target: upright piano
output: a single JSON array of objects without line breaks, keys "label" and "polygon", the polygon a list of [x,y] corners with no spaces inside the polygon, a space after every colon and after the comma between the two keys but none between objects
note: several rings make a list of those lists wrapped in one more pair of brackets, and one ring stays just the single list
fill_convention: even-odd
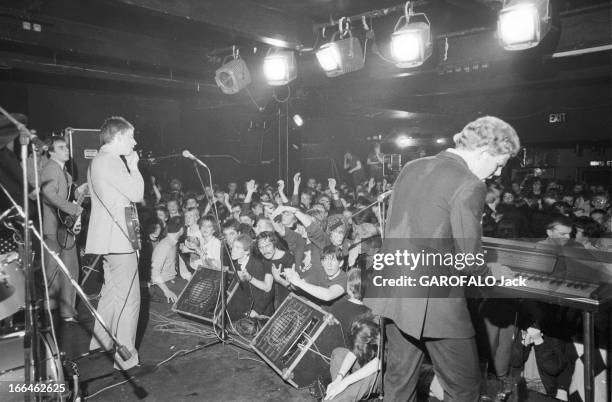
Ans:
[{"label": "upright piano", "polygon": [[[487,262],[497,262],[510,268],[514,276],[526,278],[526,286],[508,287],[498,287],[492,290],[492,296],[501,297],[533,299],[554,304],[575,308],[582,311],[583,319],[585,401],[594,401],[593,391],[594,313],[598,311],[606,304],[612,302],[612,253],[608,252],[576,247],[562,247],[522,241],[483,237],[483,246]],[[612,347],[612,338],[609,345]]]}]

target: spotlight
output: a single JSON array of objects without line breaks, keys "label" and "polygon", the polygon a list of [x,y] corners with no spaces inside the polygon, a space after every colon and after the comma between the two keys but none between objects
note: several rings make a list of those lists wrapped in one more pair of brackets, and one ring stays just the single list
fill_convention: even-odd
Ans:
[{"label": "spotlight", "polygon": [[[391,53],[396,62],[396,66],[400,68],[408,68],[420,66],[431,56],[433,49],[431,34],[430,23],[427,17],[424,13],[414,13],[412,3],[408,2],[405,8],[405,15],[399,19],[391,36]],[[419,15],[423,17],[426,22],[421,21],[417,22],[410,22],[410,18]],[[398,29],[403,18],[405,21],[404,26]]]},{"label": "spotlight", "polygon": [[236,94],[251,83],[251,75],[243,59],[235,58],[218,69],[216,70],[215,77],[215,81],[224,94]]},{"label": "spotlight", "polygon": [[322,45],[317,52],[316,56],[321,66],[325,72],[326,76],[330,77],[334,77],[362,69],[364,64],[363,52],[359,40],[351,35],[350,30],[347,29],[349,37],[335,41],[335,37],[339,32],[334,33],[330,42]]},{"label": "spotlight", "polygon": [[546,34],[550,28],[550,6],[548,0],[511,0],[507,2],[499,13],[497,33],[505,50],[523,50],[537,46]]},{"label": "spotlight", "polygon": [[436,138],[436,143],[442,145],[446,144],[446,139],[444,138],[438,138],[437,140]]},{"label": "spotlight", "polygon": [[302,118],[299,114],[294,114],[292,118],[297,127],[299,127],[303,126],[304,122]]},{"label": "spotlight", "polygon": [[411,146],[415,144],[415,142],[412,138],[405,135],[401,135],[397,137],[395,141],[397,146],[400,148],[405,148]]},{"label": "spotlight", "polygon": [[264,74],[269,85],[276,86],[285,85],[294,80],[297,76],[297,65],[295,55],[293,51],[282,50],[268,55],[264,58],[263,66]]}]

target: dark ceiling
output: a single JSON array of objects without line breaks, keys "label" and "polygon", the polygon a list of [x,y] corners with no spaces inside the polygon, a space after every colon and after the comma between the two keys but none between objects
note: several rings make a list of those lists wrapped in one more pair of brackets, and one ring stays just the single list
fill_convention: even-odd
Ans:
[{"label": "dark ceiling", "polygon": [[[299,78],[292,84],[293,102],[303,110],[307,118],[321,115],[380,120],[381,124],[417,127],[425,133],[457,126],[480,114],[496,114],[519,126],[531,128],[533,141],[575,140],[584,136],[579,130],[585,126],[593,139],[608,138],[612,128],[610,94],[610,39],[610,1],[592,0],[551,0],[555,27],[540,46],[530,51],[516,53],[503,51],[496,40],[494,29],[501,0],[425,0],[415,2],[417,11],[427,12],[435,36],[434,55],[421,68],[402,71],[371,52],[375,43],[382,56],[388,55],[388,37],[401,13],[402,3],[395,0],[132,0],[0,0],[0,79],[153,93],[173,97],[197,97],[204,94],[212,105],[252,107],[251,99],[244,92],[234,96],[223,95],[213,82],[214,72],[231,52],[232,46],[237,46],[256,79],[250,90],[256,101],[265,105],[273,94],[260,77],[261,59],[273,40],[281,40],[288,46],[298,50]],[[335,27],[326,28],[324,37],[320,24],[336,23],[340,17],[358,15],[376,9],[386,16],[366,20],[377,36],[366,47],[366,67],[361,71],[333,79],[327,79],[319,69],[311,49],[328,40]],[[571,122],[560,131],[548,131],[544,120],[553,112],[571,112]],[[361,20],[352,22],[353,33],[364,44],[365,34]],[[41,32],[23,29],[23,21],[40,24]]]}]

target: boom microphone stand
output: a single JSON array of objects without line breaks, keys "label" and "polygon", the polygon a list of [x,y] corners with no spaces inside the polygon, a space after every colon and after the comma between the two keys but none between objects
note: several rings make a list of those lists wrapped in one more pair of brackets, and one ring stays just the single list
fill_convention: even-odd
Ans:
[{"label": "boom microphone stand", "polygon": [[[219,325],[221,330],[221,335],[218,340],[202,346],[205,347],[211,346],[220,343],[225,344],[228,342],[232,342],[232,344],[239,347],[251,351],[243,343],[233,339],[228,339],[227,332],[227,322],[226,283],[226,273],[222,266],[221,268],[220,279],[221,304],[220,319],[220,324],[216,324],[213,318],[213,328],[217,325]],[[202,187],[202,191],[206,194],[204,183],[197,167],[197,165],[203,166],[208,172],[210,184],[212,188],[212,175],[209,167],[203,162],[188,151],[186,150],[182,152],[182,156],[193,161],[195,170]],[[214,212],[217,223],[220,225],[217,209],[213,199],[208,199],[208,201],[212,203],[212,208]],[[226,242],[224,240],[223,244],[225,252],[229,252],[229,250]],[[230,257],[230,263],[235,273],[236,270]]]},{"label": "boom microphone stand", "polygon": [[376,201],[373,202],[359,210],[349,216],[349,219],[366,211],[375,205],[378,205],[380,213],[380,217],[379,228],[381,234],[381,238],[384,238],[384,233],[386,217],[385,218],[384,203],[385,198],[386,198],[392,194],[393,190],[389,190],[385,192],[378,195]]},{"label": "boom microphone stand", "polygon": [[[30,231],[31,223],[29,219],[30,215],[28,195],[27,164],[28,149],[31,139],[37,137],[27,129],[25,125],[14,119],[12,115],[0,107],[0,112],[6,116],[17,128],[19,132],[20,150],[20,154],[22,162],[22,181],[23,201],[24,209],[20,211],[24,218],[23,234],[24,244],[21,255],[21,259],[24,265],[25,287],[25,301],[26,305],[24,347],[24,382],[28,384],[37,379],[39,372],[39,367],[38,332],[36,328],[37,322],[37,312],[36,299],[34,295],[35,289],[31,260],[31,236]],[[29,401],[32,393],[28,392],[25,395],[25,402]],[[14,205],[17,205],[7,192],[6,194]],[[32,365],[34,370],[34,379],[31,378]]]},{"label": "boom microphone stand", "polygon": [[[227,306],[226,305],[226,285],[225,270],[222,265],[220,268],[220,284],[221,302],[220,321],[221,336],[219,337],[219,341],[215,341],[205,346],[211,346],[220,342],[223,343],[227,342],[226,315]],[[203,167],[208,171],[210,185],[212,189],[212,175],[209,167],[203,162],[188,151],[186,150],[182,152],[182,156],[193,161],[195,170],[201,185],[203,193],[206,195],[206,191],[205,186],[198,169],[197,168],[197,164]],[[211,208],[214,210],[217,223],[220,227],[219,219],[216,207],[214,203],[214,199],[207,199],[211,204]],[[216,324],[214,321],[215,312],[213,310],[213,323],[212,321],[213,329]],[[227,250],[227,243],[223,241],[224,248]]]}]

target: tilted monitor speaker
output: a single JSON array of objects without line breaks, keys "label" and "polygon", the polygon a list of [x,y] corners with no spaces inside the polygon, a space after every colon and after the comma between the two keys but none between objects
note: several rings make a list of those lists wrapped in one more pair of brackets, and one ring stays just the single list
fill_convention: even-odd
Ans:
[{"label": "tilted monitor speaker", "polygon": [[286,381],[296,388],[303,388],[311,386],[318,380],[329,383],[329,359],[334,348],[344,346],[344,341],[340,327],[336,322],[332,315],[313,303],[291,293],[285,300],[266,324],[251,342],[251,346],[261,358],[265,361]]},{"label": "tilted monitor speaker", "polygon": [[[179,296],[172,308],[175,312],[212,323],[216,323],[220,317],[220,289],[221,275],[220,271],[206,268],[202,268],[194,272],[192,277]],[[237,320],[243,317],[250,309],[250,300],[248,291],[244,291],[243,288],[233,272],[228,272],[225,276],[227,294],[226,298],[227,308],[227,312],[231,320]]]}]

